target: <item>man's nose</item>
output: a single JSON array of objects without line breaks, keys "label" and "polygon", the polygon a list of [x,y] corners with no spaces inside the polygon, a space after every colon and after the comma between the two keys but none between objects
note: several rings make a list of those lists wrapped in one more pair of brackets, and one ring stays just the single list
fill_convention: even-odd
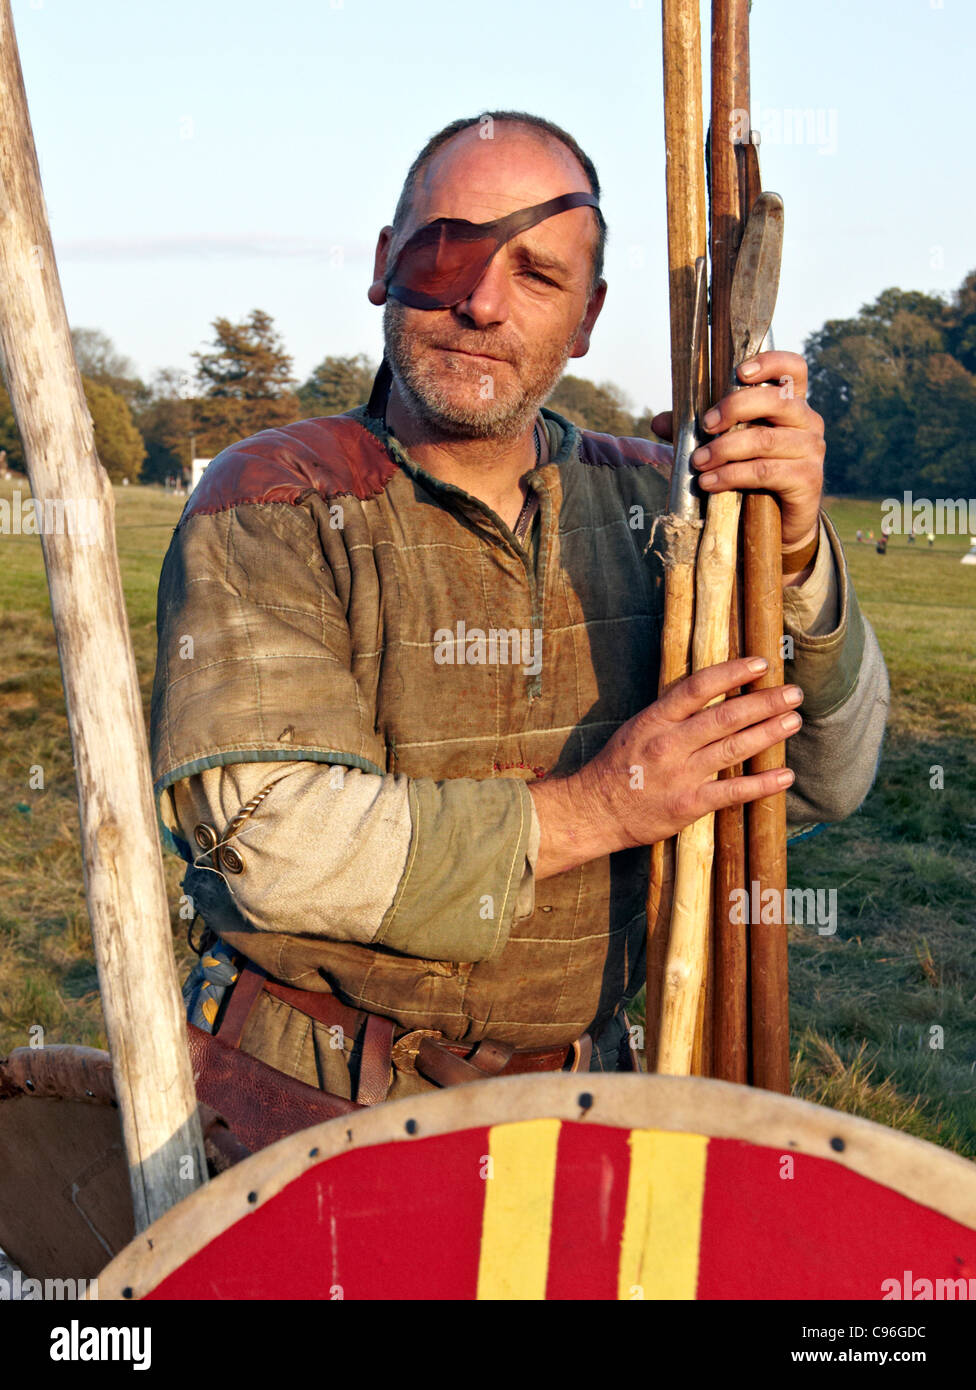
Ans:
[{"label": "man's nose", "polygon": [[458,302],[454,307],[455,312],[470,320],[476,327],[483,328],[505,321],[508,317],[510,285],[508,271],[502,258],[496,256],[489,263],[484,274],[467,298]]}]

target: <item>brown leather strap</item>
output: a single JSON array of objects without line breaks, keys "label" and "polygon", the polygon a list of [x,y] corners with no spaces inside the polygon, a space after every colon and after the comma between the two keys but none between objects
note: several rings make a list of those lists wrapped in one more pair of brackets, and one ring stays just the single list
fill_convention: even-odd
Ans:
[{"label": "brown leather strap", "polygon": [[216,1034],[222,1042],[236,1049],[239,1045],[246,1021],[267,979],[264,971],[248,961],[242,968],[235,983],[220,1026]]},{"label": "brown leather strap", "polygon": [[[370,1107],[387,1099],[393,1075],[392,1055],[395,1027],[393,1020],[346,1006],[334,994],[297,989],[272,980],[258,967],[247,961],[234,987],[219,1033],[221,1042],[237,1048],[247,1018],[262,990],[324,1026],[342,1028],[347,1036],[357,1040],[362,1027],[356,1104]],[[472,1048],[428,1035],[421,1040],[415,1065],[422,1076],[441,1086],[458,1085],[492,1076],[560,1071],[587,1072],[592,1054],[592,1038],[587,1032],[568,1048],[564,1046],[516,1051],[511,1045],[486,1038]]]},{"label": "brown leather strap", "polygon": [[356,1100],[360,1105],[375,1105],[385,1100],[389,1091],[392,1079],[392,1051],[394,1028],[394,1022],[378,1015],[368,1014],[362,1045]]},{"label": "brown leather strap", "polygon": [[514,1050],[508,1045],[486,1040],[479,1043],[467,1057],[457,1054],[462,1049],[456,1049],[439,1039],[429,1036],[422,1039],[418,1051],[416,1067],[424,1076],[442,1086],[461,1084],[502,1073],[510,1061]]},{"label": "brown leather strap", "polygon": [[573,1066],[569,1069],[573,1072],[584,1072],[589,1070],[592,1056],[593,1040],[589,1033],[585,1033],[573,1045],[574,1057]]},{"label": "brown leather strap", "polygon": [[416,1067],[423,1076],[441,1086],[457,1085],[495,1075],[514,1075],[545,1071],[560,1071],[572,1058],[571,1072],[588,1070],[592,1051],[592,1040],[588,1033],[568,1047],[515,1051],[510,1045],[488,1040],[481,1041],[473,1051],[428,1035],[421,1040],[417,1054]]},{"label": "brown leather strap", "polygon": [[308,1017],[330,1028],[339,1027],[351,1038],[355,1038],[365,1016],[363,1012],[354,1009],[342,1003],[335,995],[319,991],[307,991],[284,985],[267,978],[264,983],[264,988],[267,993],[289,1005]]},{"label": "brown leather strap", "polygon": [[306,1084],[223,1042],[221,1038],[187,1024],[187,1037],[198,1099],[213,1108],[223,1117],[238,1140],[254,1152],[288,1135],[337,1116],[355,1113],[361,1108],[357,1103]]},{"label": "brown leather strap", "polygon": [[[359,1061],[359,1078],[355,1099],[359,1105],[374,1105],[386,1099],[392,1079],[392,1047],[395,1024],[391,1020],[351,1008],[330,993],[297,989],[272,980],[249,964],[244,970],[234,990],[235,997],[249,972],[256,972],[258,979],[257,989],[250,980],[247,988],[252,997],[248,1010],[262,988],[268,994],[294,1008],[305,1016],[330,1028],[339,1027],[351,1040],[356,1040],[365,1018]],[[233,999],[227,1010],[230,1016]],[[219,1035],[223,1040],[224,1028]]]},{"label": "brown leather strap", "polygon": [[498,1075],[509,1065],[515,1050],[512,1045],[484,1038],[474,1049],[466,1060],[484,1075]]}]

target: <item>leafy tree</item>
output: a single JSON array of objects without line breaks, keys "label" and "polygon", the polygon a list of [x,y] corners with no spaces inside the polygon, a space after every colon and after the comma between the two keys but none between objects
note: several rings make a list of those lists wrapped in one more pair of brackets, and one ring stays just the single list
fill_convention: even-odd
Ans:
[{"label": "leafy tree", "polygon": [[119,482],[124,478],[134,481],[138,479],[146,451],[140,434],[133,423],[131,411],[125,399],[109,387],[83,376],[82,383],[93,424],[95,445],[101,462],[113,482]]},{"label": "leafy tree", "polygon": [[916,393],[917,422],[915,436],[917,475],[941,495],[964,495],[971,491],[976,481],[976,380],[955,357],[937,353],[928,359]]},{"label": "leafy tree", "polygon": [[[129,405],[121,395],[108,386],[83,376],[82,383],[93,425],[95,444],[100,460],[114,483],[126,477],[133,481],[138,478],[145,453],[141,435],[134,425]],[[6,467],[14,471],[27,472],[22,444],[8,393],[0,387],[0,449],[6,450]]]},{"label": "leafy tree", "polygon": [[265,400],[244,401],[203,396],[190,401],[192,416],[192,431],[195,456],[212,458],[223,449],[258,432],[283,426],[301,418],[301,409],[295,395]]},{"label": "leafy tree", "polygon": [[565,374],[557,384],[546,403],[551,408],[584,428],[615,435],[630,436],[634,433],[634,417],[629,411],[627,399],[623,392],[611,382],[604,382],[598,385],[586,379]]},{"label": "leafy tree", "polygon": [[130,359],[117,352],[111,339],[102,330],[82,327],[71,328],[71,337],[76,361],[82,374],[98,381],[106,376],[129,378],[136,376],[134,366]]},{"label": "leafy tree", "polygon": [[292,358],[288,355],[269,315],[256,308],[242,323],[235,324],[220,316],[212,322],[215,338],[211,351],[192,354],[198,363],[197,376],[203,394],[216,398],[247,401],[276,399],[291,395],[295,380],[292,374]]},{"label": "leafy tree", "polygon": [[110,388],[125,399],[131,408],[135,407],[146,388],[136,373],[134,365],[130,359],[117,352],[111,339],[102,330],[87,328],[72,328],[71,335],[76,362],[82,376]]},{"label": "leafy tree", "polygon": [[308,417],[324,416],[344,413],[368,400],[377,369],[376,365],[363,353],[352,356],[327,356],[314,369],[309,377],[298,389],[296,393],[303,412]]},{"label": "leafy tree", "polygon": [[948,349],[967,371],[976,374],[976,269],[965,277],[960,287],[952,297],[951,305],[946,315],[946,333]]},{"label": "leafy tree", "polygon": [[657,441],[661,438],[652,430],[652,422],[656,413],[652,410],[645,410],[640,416],[635,419],[631,433],[632,437],[637,437]]},{"label": "leafy tree", "polygon": [[187,395],[188,376],[174,367],[158,370],[144,392],[140,406],[134,413],[134,419],[144,441],[146,456],[141,477],[146,481],[161,483],[168,477],[182,477],[189,467],[194,421],[194,403]]},{"label": "leafy tree", "polygon": [[881,292],[873,304],[862,306],[861,316],[865,323],[876,325],[880,330],[894,325],[899,316],[908,315],[928,323],[937,330],[941,330],[945,314],[945,302],[941,298],[916,291],[904,291],[894,287]]},{"label": "leafy tree", "polygon": [[887,289],[853,319],[829,321],[804,344],[810,370],[808,398],[825,420],[828,446],[826,465],[827,483],[830,490],[878,494],[909,489],[919,484],[967,492],[976,487],[976,453],[974,449],[974,381],[971,368],[976,363],[976,272],[969,275],[951,301],[915,291]]},{"label": "leafy tree", "polygon": [[26,472],[26,464],[22,444],[9,395],[4,388],[0,385],[0,451],[5,451],[6,456],[2,468],[17,472]]},{"label": "leafy tree", "polygon": [[293,391],[292,358],[287,354],[270,315],[256,308],[244,322],[235,324],[222,317],[213,321],[215,339],[210,351],[193,354],[198,363],[197,378],[202,394],[192,404],[192,431],[199,456],[212,456],[228,445],[262,430],[290,423],[301,416],[301,405]]}]

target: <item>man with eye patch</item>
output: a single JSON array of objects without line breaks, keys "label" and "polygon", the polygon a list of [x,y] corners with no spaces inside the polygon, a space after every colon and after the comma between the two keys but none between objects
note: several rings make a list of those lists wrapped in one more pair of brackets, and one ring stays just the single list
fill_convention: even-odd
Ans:
[{"label": "man with eye patch", "polygon": [[[185,987],[190,1020],[299,1081],[364,1104],[491,1076],[533,1071],[633,1069],[626,1006],[643,983],[649,846],[717,807],[787,790],[788,822],[795,833],[854,812],[874,780],[889,691],[875,634],[860,613],[836,533],[821,509],[824,424],[806,403],[806,363],[794,353],[766,351],[741,370],[754,389],[730,394],[705,421],[710,437],[694,458],[704,490],[767,488],[781,501],[788,684],[750,691],[762,667],[747,656],[697,674],[656,699],[663,585],[650,541],[654,519],[667,509],[669,446],[583,431],[544,405],[570,358],[585,356],[607,292],[600,187],[593,163],[564,129],[526,112],[495,112],[453,122],[430,140],[411,166],[391,224],[379,233],[369,300],[384,309],[385,356],[368,402],[346,414],[264,431],[220,454],[189,501],[163,566],[152,724],[154,775],[165,837],[189,863],[185,885],[205,923],[200,962]],[[716,781],[715,773],[787,738],[789,771]],[[746,692],[713,707],[714,698],[740,686]],[[653,425],[667,439],[669,414]]]}]

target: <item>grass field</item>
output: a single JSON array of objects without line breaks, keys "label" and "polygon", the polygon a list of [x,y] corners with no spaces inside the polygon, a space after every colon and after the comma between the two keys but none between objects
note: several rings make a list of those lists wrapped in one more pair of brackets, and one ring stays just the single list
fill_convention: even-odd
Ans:
[{"label": "grass field", "polygon": [[805,928],[793,928],[791,982],[795,1093],[887,1123],[972,1156],[976,1155],[976,575],[976,567],[960,565],[968,538],[937,537],[934,547],[895,536],[883,558],[871,545],[853,543],[857,528],[879,530],[879,505],[841,500],[828,508],[841,533],[861,606],[877,632],[892,682],[892,709],[878,780],[857,815],[790,849],[790,882],[805,887],[837,887],[839,919],[836,937],[819,937]]},{"label": "grass field", "polygon": [[[796,886],[838,889],[837,935],[821,937],[807,927],[791,928],[791,993],[795,1094],[895,1126],[976,1157],[976,643],[976,568],[958,564],[968,545],[963,537],[939,537],[934,548],[895,537],[885,557],[853,541],[857,528],[879,530],[879,504],[839,500],[829,508],[845,542],[861,606],[878,633],[892,679],[893,707],[878,782],[858,814],[791,849],[790,878]],[[0,1053],[31,1041],[31,1029],[43,1028],[45,1041],[105,1045],[82,883],[72,759],[39,540],[6,534],[0,540]],[[116,488],[118,541],[131,628],[146,708],[152,679],[156,582],[159,565],[183,503],[152,488]],[[167,855],[167,878],[175,914],[182,864]],[[181,977],[190,958],[181,923],[173,922]],[[16,483],[0,482],[0,497],[9,497]]]}]

